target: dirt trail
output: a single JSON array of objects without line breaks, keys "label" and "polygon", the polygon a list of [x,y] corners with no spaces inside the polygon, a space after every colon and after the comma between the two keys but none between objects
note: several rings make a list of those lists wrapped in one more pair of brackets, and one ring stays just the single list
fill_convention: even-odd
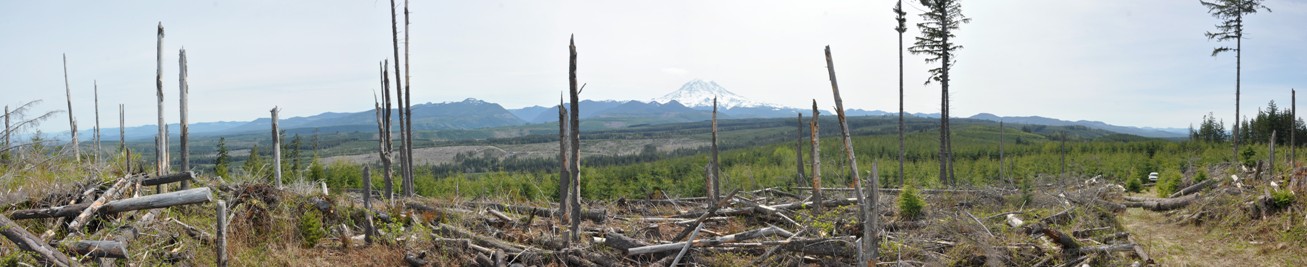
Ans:
[{"label": "dirt trail", "polygon": [[1243,240],[1235,235],[1219,231],[1210,231],[1203,227],[1187,225],[1179,225],[1169,222],[1163,213],[1134,208],[1127,210],[1123,216],[1119,217],[1123,226],[1129,230],[1130,234],[1160,266],[1303,266],[1300,256],[1293,256],[1293,249],[1287,249],[1284,244],[1271,244],[1256,240]]}]

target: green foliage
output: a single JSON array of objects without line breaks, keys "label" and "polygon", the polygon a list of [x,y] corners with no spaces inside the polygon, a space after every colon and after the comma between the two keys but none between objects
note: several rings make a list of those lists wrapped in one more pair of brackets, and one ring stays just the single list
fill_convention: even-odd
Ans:
[{"label": "green foliage", "polygon": [[1252,146],[1245,146],[1245,150],[1241,153],[1243,165],[1246,166],[1253,166],[1257,164],[1256,160],[1254,158],[1257,154],[1255,150],[1254,150]]},{"label": "green foliage", "polygon": [[325,169],[319,158],[315,156],[310,163],[309,174],[309,180],[317,182],[324,182],[326,177]]},{"label": "green foliage", "polygon": [[251,148],[249,152],[249,156],[243,165],[243,169],[247,176],[251,178],[260,179],[264,177],[262,169],[264,165],[258,151],[258,145],[254,144]]},{"label": "green foliage", "polygon": [[906,220],[914,220],[920,218],[923,213],[925,202],[919,195],[919,194],[913,186],[909,184],[902,189],[898,198],[899,215]]},{"label": "green foliage", "polygon": [[1193,183],[1197,183],[1202,182],[1208,179],[1208,173],[1206,169],[1205,168],[1201,168],[1197,170],[1196,171],[1196,175],[1193,179]]},{"label": "green foliage", "polygon": [[848,205],[850,206],[842,206],[831,209],[825,209],[823,213],[817,214],[811,214],[814,210],[810,208],[798,213],[796,213],[796,219],[805,222],[815,229],[818,233],[827,234],[833,233],[835,229],[835,222],[838,221],[840,216],[855,206]]},{"label": "green foliage", "polygon": [[1182,181],[1182,175],[1178,170],[1172,169],[1167,169],[1161,173],[1156,186],[1156,190],[1158,197],[1167,197],[1176,191]]},{"label": "green foliage", "polygon": [[322,217],[319,211],[314,208],[309,208],[299,216],[297,226],[302,243],[301,244],[304,248],[313,247],[320,239],[326,235],[326,231],[322,228]]},{"label": "green foliage", "polygon": [[1125,184],[1125,188],[1128,192],[1139,193],[1142,189],[1142,183],[1140,178],[1136,176],[1132,175],[1127,180]]},{"label": "green foliage", "polygon": [[1294,202],[1295,196],[1293,192],[1289,190],[1276,190],[1271,192],[1271,204],[1273,208],[1280,209],[1288,207]]},{"label": "green foliage", "polygon": [[216,162],[214,168],[214,174],[219,177],[227,178],[231,178],[229,175],[231,161],[228,150],[226,146],[225,138],[220,137],[217,147],[217,157]]},{"label": "green foliage", "polygon": [[1021,200],[1023,204],[1031,202],[1033,198],[1033,194],[1032,190],[1033,186],[1032,178],[1028,176],[1020,176],[1019,179],[1018,184],[1021,194]]},{"label": "green foliage", "polygon": [[1222,121],[1218,122],[1212,113],[1209,112],[1209,114],[1205,115],[1198,129],[1190,129],[1190,141],[1199,141],[1209,143],[1220,143],[1224,142],[1229,138],[1229,134],[1225,130],[1224,122]]}]

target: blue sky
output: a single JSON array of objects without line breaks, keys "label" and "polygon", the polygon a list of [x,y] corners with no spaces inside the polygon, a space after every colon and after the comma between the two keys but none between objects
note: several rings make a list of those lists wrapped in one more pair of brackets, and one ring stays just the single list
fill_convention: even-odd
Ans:
[{"label": "blue sky", "polygon": [[[714,80],[728,89],[757,101],[802,107],[815,97],[824,106],[832,106],[822,49],[831,44],[846,104],[850,108],[897,110],[897,36],[889,1],[521,1],[420,1],[411,3],[413,97],[418,103],[456,101],[471,97],[499,103],[509,108],[553,103],[566,87],[567,37],[575,33],[580,55],[579,78],[588,85],[583,98],[648,100],[670,92],[691,79]],[[4,1],[0,9],[0,104],[14,106],[33,99],[45,99],[39,110],[66,109],[60,54],[67,53],[75,114],[83,130],[93,124],[92,82],[98,80],[103,124],[116,124],[116,104],[126,104],[128,126],[155,122],[155,26],[161,22],[166,28],[164,67],[167,121],[177,122],[177,50],[185,46],[188,55],[192,122],[264,118],[271,106],[281,106],[285,118],[334,111],[359,111],[371,108],[373,92],[378,89],[378,61],[392,57],[388,1],[327,1]],[[1036,1],[989,0],[963,2],[964,14],[974,19],[956,34],[961,45],[952,87],[952,113],[960,117],[985,112],[1008,116],[1034,115],[1147,127],[1188,127],[1210,111],[1228,123],[1233,120],[1234,55],[1208,56],[1217,44],[1202,36],[1217,23],[1197,1],[1140,1],[1112,0]],[[1290,88],[1307,88],[1307,1],[1267,1],[1273,12],[1249,16],[1244,44],[1243,111],[1247,115],[1272,100],[1287,106]],[[939,87],[923,84],[928,66],[917,55],[905,54],[906,109],[910,112],[938,112]],[[904,42],[911,46],[921,9],[905,1],[910,26]],[[44,132],[67,131],[64,115],[42,126]]]}]

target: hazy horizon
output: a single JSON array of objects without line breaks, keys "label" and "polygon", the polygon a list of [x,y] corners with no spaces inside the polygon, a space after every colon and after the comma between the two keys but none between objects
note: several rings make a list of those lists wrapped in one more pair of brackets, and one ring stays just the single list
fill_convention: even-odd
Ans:
[{"label": "hazy horizon", "polygon": [[[898,50],[891,1],[864,2],[696,1],[637,2],[569,1],[556,2],[510,1],[441,3],[410,2],[414,103],[447,102],[476,98],[513,108],[551,104],[566,87],[567,38],[575,34],[579,55],[578,79],[588,84],[584,99],[650,101],[693,79],[712,80],[750,100],[802,108],[814,97],[823,107],[832,105],[822,48],[830,44],[847,108],[898,111]],[[167,122],[177,124],[177,49],[187,49],[190,93],[190,122],[248,121],[267,116],[269,108],[281,106],[285,118],[370,109],[378,83],[378,62],[392,56],[389,1],[196,2],[111,2],[0,2],[0,36],[13,41],[0,43],[0,58],[8,63],[0,73],[1,105],[13,106],[43,98],[36,111],[66,109],[61,54],[68,55],[68,77],[80,130],[93,126],[92,82],[99,81],[102,123],[116,128],[117,104],[126,104],[128,126],[155,123],[155,26],[161,22],[165,28],[163,76]],[[986,112],[1002,116],[1040,116],[1072,121],[1087,120],[1134,127],[1186,128],[1210,112],[1228,124],[1233,121],[1234,55],[1209,56],[1213,47],[1233,44],[1208,41],[1203,34],[1218,24],[1197,1],[1070,1],[1064,2],[964,1],[963,13],[974,20],[957,31],[960,49],[951,88],[952,112],[958,118]],[[1297,25],[1307,25],[1307,1],[1267,2],[1272,11],[1248,16],[1244,44],[1242,114],[1253,114],[1271,100],[1287,108],[1290,88],[1307,88],[1307,54],[1300,48],[1307,36]],[[939,113],[939,84],[923,85],[929,64],[904,51],[905,110],[912,113]],[[921,9],[913,1],[904,1],[909,27],[903,42],[911,47]],[[68,131],[67,115],[59,115],[39,127],[48,133]]]}]

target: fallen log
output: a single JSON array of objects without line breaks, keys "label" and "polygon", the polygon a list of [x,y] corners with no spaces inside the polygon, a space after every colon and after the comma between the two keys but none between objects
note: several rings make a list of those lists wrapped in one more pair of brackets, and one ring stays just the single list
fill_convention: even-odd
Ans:
[{"label": "fallen log", "polygon": [[[724,243],[736,242],[768,236],[781,236],[788,237],[794,235],[784,230],[773,226],[743,232],[709,239],[699,240],[693,241],[694,246],[713,246]],[[685,246],[688,241],[654,245],[632,248],[628,250],[626,255],[629,256],[672,251],[677,250]]]},{"label": "fallen log", "polygon": [[605,237],[604,244],[620,251],[626,253],[628,249],[637,247],[648,246],[648,244],[640,240],[634,239],[612,231],[606,233]]},{"label": "fallen log", "polygon": [[13,242],[21,249],[33,252],[38,259],[42,261],[47,265],[62,266],[77,266],[77,263],[44,242],[13,221],[4,216],[0,216],[0,233]]},{"label": "fallen log", "polygon": [[1182,189],[1168,196],[1168,198],[1174,198],[1191,194],[1202,190],[1217,183],[1218,179],[1208,179],[1198,183]]},{"label": "fallen log", "polygon": [[737,189],[728,194],[725,198],[721,198],[715,205],[710,205],[709,209],[691,223],[694,227],[687,226],[677,235],[671,241],[679,241],[687,236],[693,230],[697,231],[697,229],[705,219],[712,216],[719,208],[723,206],[740,191]]},{"label": "fallen log", "polygon": [[150,186],[166,184],[177,182],[188,181],[194,180],[194,172],[187,171],[185,172],[177,173],[154,177],[147,178],[141,181],[141,185],[146,186]]},{"label": "fallen log", "polygon": [[[97,214],[110,214],[136,210],[163,208],[180,205],[196,204],[210,202],[212,198],[211,190],[205,186],[191,189],[138,197],[108,202],[98,210]],[[89,207],[90,203],[78,204],[39,209],[31,209],[15,211],[10,215],[15,219],[28,219],[76,216]]]},{"label": "fallen log", "polygon": [[126,246],[123,242],[103,240],[87,240],[68,243],[64,246],[72,253],[92,257],[126,259],[128,254]]},{"label": "fallen log", "polygon": [[[490,208],[522,214],[533,214],[542,217],[553,217],[558,210],[554,209],[529,206],[508,205],[496,203],[467,203],[464,205],[475,208]],[[607,211],[603,209],[586,209],[581,212],[581,218],[590,221],[601,224],[607,219]]]},{"label": "fallen log", "polygon": [[1134,250],[1136,244],[1116,244],[1112,245],[1108,245],[1094,246],[1082,247],[1077,250],[1081,253],[1099,253],[1129,251]]},{"label": "fallen log", "polygon": [[107,203],[107,201],[117,197],[120,191],[127,185],[130,180],[129,177],[122,177],[117,180],[114,185],[109,188],[100,196],[94,201],[88,204],[88,206],[84,209],[69,223],[68,228],[71,236],[75,236],[80,235],[82,231],[81,227],[84,226],[87,221]]},{"label": "fallen log", "polygon": [[765,206],[743,198],[737,197],[734,198],[739,202],[751,207],[756,211],[779,218],[780,220],[793,225],[796,227],[804,227],[800,224],[787,216],[783,214],[779,213],[777,209],[769,206]]},{"label": "fallen log", "polygon": [[1193,202],[1201,194],[1195,193],[1197,194],[1188,195],[1176,198],[1154,199],[1156,198],[1137,198],[1131,197],[1127,198],[1128,202],[1123,203],[1126,207],[1137,208],[1143,208],[1155,211],[1165,211],[1172,210],[1184,207]]}]

